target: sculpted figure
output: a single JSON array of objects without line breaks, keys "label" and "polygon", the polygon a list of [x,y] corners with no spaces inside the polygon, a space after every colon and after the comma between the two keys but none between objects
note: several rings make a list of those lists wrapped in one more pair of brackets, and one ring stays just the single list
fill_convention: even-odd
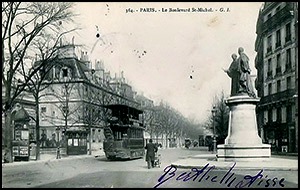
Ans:
[{"label": "sculpted figure", "polygon": [[237,55],[236,54],[232,54],[232,56],[231,56],[233,60],[228,70],[224,70],[231,79],[231,96],[234,96],[238,94],[239,86],[239,81],[240,73],[237,59]]},{"label": "sculpted figure", "polygon": [[239,81],[239,93],[244,94],[242,93],[247,93],[250,97],[254,97],[255,98],[256,96],[254,92],[254,89],[251,81],[250,74],[251,71],[249,65],[249,60],[248,56],[244,53],[244,49],[241,47],[239,47],[238,50],[239,55],[238,62],[240,67],[241,73]]},{"label": "sculpted figure", "polygon": [[228,70],[224,70],[232,80],[231,85],[231,96],[247,94],[251,97],[255,98],[256,96],[254,92],[253,86],[251,81],[250,74],[251,71],[249,65],[249,60],[248,56],[244,53],[244,49],[241,47],[237,49],[239,50],[238,51],[239,56],[238,59],[236,54],[232,54],[232,58],[233,60]]}]

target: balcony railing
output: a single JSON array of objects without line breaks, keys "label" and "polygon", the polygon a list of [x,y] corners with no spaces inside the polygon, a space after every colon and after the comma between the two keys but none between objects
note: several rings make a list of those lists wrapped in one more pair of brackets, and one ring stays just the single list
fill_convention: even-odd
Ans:
[{"label": "balcony railing", "polygon": [[278,26],[279,26],[283,23],[291,18],[293,18],[293,15],[289,12],[292,11],[293,11],[293,6],[292,2],[287,2],[285,6],[274,15],[265,22],[264,22],[262,27],[263,27],[264,32],[270,31],[274,29]]},{"label": "balcony railing", "polygon": [[276,102],[277,101],[289,99],[293,99],[293,97],[295,94],[295,89],[287,89],[287,90],[273,94],[262,97],[260,101],[260,104]]}]

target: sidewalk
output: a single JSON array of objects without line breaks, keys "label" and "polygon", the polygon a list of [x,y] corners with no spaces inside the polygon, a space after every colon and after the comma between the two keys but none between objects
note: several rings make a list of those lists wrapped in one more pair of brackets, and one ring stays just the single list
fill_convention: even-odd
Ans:
[{"label": "sidewalk", "polygon": [[[248,161],[236,161],[236,163],[234,167],[236,170],[253,170],[262,169],[278,171],[283,171],[287,170],[288,171],[293,170],[298,171],[298,159],[295,159],[295,156],[283,156],[279,157],[276,155],[271,155],[271,158],[268,159],[263,161],[254,160]],[[205,166],[208,162],[210,166],[215,165],[216,169],[223,170],[227,170],[233,166],[234,162],[235,161],[217,161],[216,156],[217,155],[213,154],[202,148],[203,149],[198,149],[200,154],[193,156],[181,159],[171,164],[179,168],[201,168]]]},{"label": "sidewalk", "polygon": [[3,159],[2,162],[2,167],[7,167],[12,166],[23,165],[40,163],[52,161],[51,162],[63,161],[62,160],[78,159],[92,157],[101,157],[106,155],[101,151],[93,151],[91,155],[87,154],[83,155],[61,155],[61,157],[60,159],[56,159],[56,154],[41,154],[40,159],[40,160],[19,161],[15,161],[12,163],[3,163]]}]

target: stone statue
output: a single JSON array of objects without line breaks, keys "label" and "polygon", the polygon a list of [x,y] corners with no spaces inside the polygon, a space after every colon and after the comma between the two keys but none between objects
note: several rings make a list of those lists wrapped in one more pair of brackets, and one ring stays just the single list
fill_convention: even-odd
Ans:
[{"label": "stone statue", "polygon": [[249,65],[249,60],[248,56],[244,53],[244,49],[241,47],[239,47],[238,50],[239,57],[238,60],[236,54],[232,54],[233,61],[230,66],[228,70],[224,70],[232,80],[231,89],[231,96],[247,94],[249,96],[255,98],[256,96],[254,92],[253,86],[251,81],[250,74],[251,71]]},{"label": "stone statue", "polygon": [[234,96],[238,94],[239,87],[239,83],[240,71],[237,69],[239,69],[238,65],[237,56],[236,54],[232,54],[232,56],[231,56],[233,60],[228,70],[224,70],[231,79],[231,96]]}]

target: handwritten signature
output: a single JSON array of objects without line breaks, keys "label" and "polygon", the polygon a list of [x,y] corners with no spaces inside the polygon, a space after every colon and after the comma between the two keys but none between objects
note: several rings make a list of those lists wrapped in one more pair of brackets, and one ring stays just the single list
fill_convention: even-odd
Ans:
[{"label": "handwritten signature", "polygon": [[235,173],[232,171],[236,165],[235,162],[230,169],[226,173],[222,178],[216,175],[208,175],[214,168],[215,170],[215,165],[211,165],[210,166],[208,162],[203,168],[192,168],[191,171],[187,172],[176,173],[178,167],[171,165],[165,167],[164,172],[160,177],[157,184],[153,187],[156,188],[164,183],[175,177],[176,181],[181,181],[185,182],[190,180],[194,181],[198,180],[198,182],[205,181],[209,181],[213,183],[218,183],[227,185],[227,187],[233,186],[237,188],[250,187],[258,180],[257,186],[264,185],[264,187],[273,187],[278,184],[280,187],[284,187],[284,183],[285,178],[280,179],[276,177],[272,179],[267,177],[268,175],[263,176],[263,168],[255,175],[245,175],[243,179],[239,181],[234,177]]}]

